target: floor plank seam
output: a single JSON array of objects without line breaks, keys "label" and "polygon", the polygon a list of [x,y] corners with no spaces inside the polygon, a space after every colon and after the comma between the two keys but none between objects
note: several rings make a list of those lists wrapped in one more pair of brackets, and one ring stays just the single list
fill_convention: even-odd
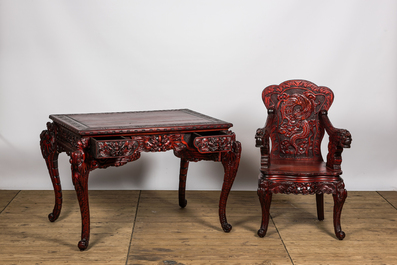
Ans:
[{"label": "floor plank seam", "polygon": [[21,191],[20,189],[15,195],[8,203],[0,212],[0,214],[7,208],[18,195]]},{"label": "floor plank seam", "polygon": [[273,219],[273,218],[269,212],[269,216],[273,223],[282,243],[287,254],[290,260],[292,265],[294,265],[294,263],[287,248],[279,231],[276,225],[274,220]]},{"label": "floor plank seam", "polygon": [[397,210],[396,206],[395,206],[389,201],[381,194],[377,191],[375,192],[379,195],[387,202],[395,209]]},{"label": "floor plank seam", "polygon": [[141,196],[142,190],[140,190],[136,206],[136,210],[133,222],[131,234],[128,250],[127,252],[127,256],[126,260],[125,265],[128,265],[129,257],[129,255],[131,248],[134,232],[136,222],[138,214],[139,205]]}]

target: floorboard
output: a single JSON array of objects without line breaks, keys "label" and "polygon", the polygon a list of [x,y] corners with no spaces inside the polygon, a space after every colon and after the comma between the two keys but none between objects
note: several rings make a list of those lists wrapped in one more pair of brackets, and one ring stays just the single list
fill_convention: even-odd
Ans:
[{"label": "floorboard", "polygon": [[261,211],[259,201],[255,191],[232,191],[229,197],[227,211],[228,222],[234,226],[230,233],[224,233],[221,228],[218,215],[219,191],[186,191],[188,205],[182,210],[178,205],[177,191],[90,191],[91,232],[90,245],[86,251],[79,251],[77,244],[80,238],[81,226],[80,212],[74,191],[63,191],[63,208],[59,219],[52,223],[46,218],[53,208],[54,196],[53,191],[8,191],[0,190],[0,264],[149,264],[294,264],[396,264],[397,256],[397,191],[369,192],[349,192],[342,214],[342,227],[347,237],[341,241],[334,236],[332,218],[333,200],[331,195],[325,195],[325,221],[317,221],[315,196],[274,194],[271,208],[271,218],[267,235],[263,239],[255,235],[261,220]]},{"label": "floorboard", "polygon": [[77,244],[80,239],[81,225],[79,208],[74,191],[63,191],[63,208],[59,219],[51,224],[47,217],[52,210],[54,199],[53,191],[21,191],[0,215],[0,250],[1,264],[125,264],[130,242],[132,229],[139,195],[139,191],[90,191],[89,195],[91,215],[91,232],[90,245],[88,251],[82,252],[78,250]]},{"label": "floorboard", "polygon": [[177,206],[177,193],[173,191],[142,191],[129,257],[128,264],[145,264],[149,263],[158,264],[241,264],[291,264],[280,238],[272,226],[269,230],[274,232],[266,241],[259,238],[256,234],[260,220],[260,207],[256,194],[252,192],[234,192],[230,195],[227,210],[228,221],[234,226],[230,233],[223,233],[219,222],[218,211],[219,192],[187,191],[188,204],[183,210]]}]

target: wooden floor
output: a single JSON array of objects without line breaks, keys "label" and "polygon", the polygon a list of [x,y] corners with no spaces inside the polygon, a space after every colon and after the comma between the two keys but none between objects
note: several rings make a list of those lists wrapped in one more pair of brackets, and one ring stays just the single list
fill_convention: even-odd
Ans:
[{"label": "wooden floor", "polygon": [[274,195],[271,210],[271,217],[268,233],[265,238],[259,238],[256,233],[261,221],[260,208],[256,192],[232,191],[229,197],[227,212],[228,220],[233,226],[231,233],[224,233],[221,229],[218,218],[218,204],[219,192],[187,191],[188,206],[181,210],[177,204],[177,191],[90,191],[91,229],[90,247],[82,253],[77,247],[81,230],[79,209],[74,191],[65,191],[63,208],[59,219],[53,223],[48,221],[47,216],[52,210],[54,200],[53,191],[0,191],[0,264],[173,264],[177,265],[188,264],[397,264],[397,192],[349,192],[342,214],[342,227],[347,237],[342,241],[337,240],[333,233],[332,212],[333,201],[331,195],[325,195],[325,220],[321,222],[316,219],[315,197],[299,195]]}]

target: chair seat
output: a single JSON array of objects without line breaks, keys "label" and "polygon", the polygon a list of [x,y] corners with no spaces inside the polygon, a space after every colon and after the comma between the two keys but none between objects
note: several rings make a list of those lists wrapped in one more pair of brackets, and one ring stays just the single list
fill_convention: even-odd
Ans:
[{"label": "chair seat", "polygon": [[269,168],[260,170],[264,175],[271,175],[294,176],[303,176],[307,177],[316,176],[338,176],[342,174],[342,170],[335,170],[327,167],[325,162],[321,161],[310,161],[288,160],[271,160]]}]

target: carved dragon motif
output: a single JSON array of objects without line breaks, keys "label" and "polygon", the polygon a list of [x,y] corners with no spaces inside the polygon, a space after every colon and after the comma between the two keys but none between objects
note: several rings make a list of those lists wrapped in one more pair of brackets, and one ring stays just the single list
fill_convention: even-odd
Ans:
[{"label": "carved dragon motif", "polygon": [[[279,101],[278,105],[281,115],[281,123],[279,127],[279,132],[287,137],[281,143],[281,150],[283,154],[300,155],[305,154],[307,157],[310,144],[310,132],[312,131],[311,124],[315,124],[315,121],[308,120],[314,110],[316,104],[314,101],[316,97],[311,92],[306,92],[302,94],[295,94],[289,95],[284,93],[278,97]],[[290,147],[293,147],[293,151]]]}]

